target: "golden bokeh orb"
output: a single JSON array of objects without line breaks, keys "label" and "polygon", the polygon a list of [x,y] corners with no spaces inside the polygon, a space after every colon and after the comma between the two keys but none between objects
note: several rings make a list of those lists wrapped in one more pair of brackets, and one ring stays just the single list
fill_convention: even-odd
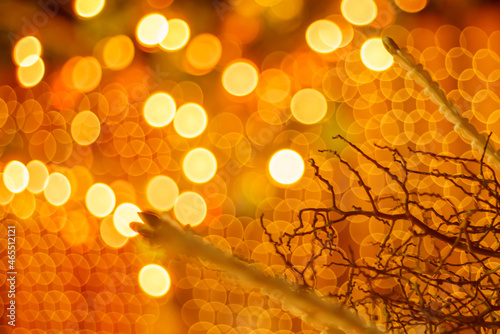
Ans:
[{"label": "golden bokeh orb", "polygon": [[14,160],[9,162],[5,167],[3,174],[3,181],[6,188],[13,193],[19,193],[26,189],[28,185],[29,181],[29,172],[26,166],[22,163],[18,161]]},{"label": "golden bokeh orb", "polygon": [[165,38],[160,42],[159,46],[163,49],[169,51],[175,51],[179,50],[185,46],[189,40],[190,34],[190,28],[186,22],[180,19],[172,19],[168,21],[169,29],[168,27],[168,32]]},{"label": "golden bokeh orb", "polygon": [[146,195],[149,202],[154,209],[160,211],[166,211],[171,209],[174,205],[177,199],[179,194],[179,190],[177,185],[173,179],[167,176],[163,175],[157,175],[149,181],[146,191]]},{"label": "golden bokeh orb", "polygon": [[[27,36],[20,39],[15,45],[13,51],[13,59],[16,65],[19,66],[24,63],[26,67],[29,65],[29,61],[27,64],[25,61],[29,56],[34,56],[41,57],[42,51],[42,46],[40,42],[36,37],[32,36]],[[37,59],[36,57],[31,59],[32,62]]]},{"label": "golden bokeh orb", "polygon": [[100,13],[104,7],[105,3],[105,0],[75,0],[74,3],[74,10],[77,15],[81,18],[85,18],[86,19],[94,17]]},{"label": "golden bokeh orb", "polygon": [[85,197],[85,201],[87,208],[91,214],[97,217],[104,217],[110,214],[113,210],[115,206],[116,202],[116,197],[112,189],[108,185],[101,183],[96,183],[91,186],[88,190]]},{"label": "golden bokeh orb", "polygon": [[205,200],[198,193],[188,191],[181,194],[177,199],[174,206],[174,212],[175,216],[179,222],[185,225],[189,225],[194,226],[199,225],[205,219],[207,212],[207,206]]},{"label": "golden bokeh orb", "polygon": [[43,162],[36,160],[31,160],[26,166],[29,173],[29,181],[27,185],[27,190],[34,194],[40,193],[44,190],[48,183],[48,178],[49,174],[48,170],[46,166]]},{"label": "golden bokeh orb", "polygon": [[44,190],[45,197],[49,203],[55,206],[60,206],[65,204],[69,200],[71,193],[71,185],[68,179],[63,174],[59,173],[51,173],[48,178],[48,182]]},{"label": "golden bokeh orb", "polygon": [[326,114],[327,110],[327,105],[326,98],[318,91],[314,89],[307,88],[301,90],[294,95],[291,101],[291,111],[296,120],[302,123],[307,124],[313,124],[321,121]]},{"label": "golden bokeh orb", "polygon": [[100,126],[100,120],[93,112],[86,110],[78,113],[74,118],[71,124],[71,134],[75,142],[80,145],[89,145],[95,142],[99,136],[101,127]]},{"label": "golden bokeh orb", "polygon": [[142,211],[135,205],[131,203],[123,203],[116,207],[113,217],[113,222],[116,229],[120,234],[126,237],[132,237],[137,235],[137,232],[133,231],[130,227],[130,222],[136,222],[143,223],[143,222],[137,213]]},{"label": "golden bokeh orb", "polygon": [[143,108],[143,113],[146,120],[151,126],[156,127],[163,127],[169,124],[174,118],[176,110],[176,104],[174,100],[170,95],[163,92],[158,92],[151,95],[146,101]]},{"label": "golden bokeh orb", "polygon": [[155,297],[160,297],[166,294],[170,288],[171,282],[170,277],[166,270],[162,267],[158,265],[154,264],[150,264],[143,267],[140,271],[138,276],[139,284],[143,291],[149,295]]},{"label": "golden bokeh orb", "polygon": [[341,11],[344,18],[352,24],[357,25],[366,25],[372,22],[376,18],[378,10],[375,1],[371,0],[342,0],[341,7]]},{"label": "golden bokeh orb", "polygon": [[187,153],[183,161],[182,168],[185,175],[189,180],[195,183],[204,183],[210,180],[214,176],[217,169],[217,162],[215,157],[212,152],[204,148],[195,148]]},{"label": "golden bokeh orb", "polygon": [[35,55],[31,55],[26,57],[17,69],[17,76],[19,83],[23,86],[28,88],[33,87],[40,83],[45,73],[45,65],[43,61],[39,56]]},{"label": "golden bokeh orb", "polygon": [[381,38],[373,38],[364,42],[361,48],[361,59],[364,65],[370,69],[376,71],[383,71],[391,67],[394,61],[390,53],[388,53],[383,44]]},{"label": "golden bokeh orb", "polygon": [[292,184],[298,181],[302,176],[304,172],[305,166],[302,157],[296,152],[292,150],[288,149],[284,149],[277,152],[271,157],[269,164],[269,171],[272,178],[276,181],[281,184],[287,185]]},{"label": "golden bokeh orb", "polygon": [[188,138],[193,138],[199,136],[203,132],[206,127],[207,123],[207,116],[205,110],[199,105],[195,103],[187,103],[178,108],[173,122],[176,132],[183,137]]},{"label": "golden bokeh orb", "polygon": [[235,96],[244,96],[250,94],[256,87],[258,83],[258,78],[259,74],[256,66],[247,62],[243,62],[239,61],[227,66],[222,75],[222,80],[223,86],[226,91]]},{"label": "golden bokeh orb", "polygon": [[142,18],[137,25],[136,32],[137,40],[143,45],[149,47],[157,45],[164,40],[168,33],[169,25],[166,19],[163,15],[157,13],[153,13],[147,15]]},{"label": "golden bokeh orb", "polygon": [[328,53],[333,51],[339,47],[342,41],[342,32],[338,25],[331,21],[322,19],[324,20],[318,20],[310,24],[306,32],[306,41],[310,48],[314,51],[320,53]]}]

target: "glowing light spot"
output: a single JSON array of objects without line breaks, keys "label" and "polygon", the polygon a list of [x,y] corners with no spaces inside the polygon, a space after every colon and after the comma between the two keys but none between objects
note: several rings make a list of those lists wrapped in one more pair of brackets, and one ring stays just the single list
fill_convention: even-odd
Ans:
[{"label": "glowing light spot", "polygon": [[76,14],[82,18],[90,18],[95,16],[99,14],[102,10],[105,4],[105,0],[75,0],[74,5],[74,10]]},{"label": "glowing light spot", "polygon": [[[5,185],[5,182],[0,182],[0,205],[5,205],[9,203],[13,198],[15,194],[8,189]],[[3,173],[0,173],[1,180],[3,180]]]},{"label": "glowing light spot", "polygon": [[342,41],[342,32],[340,28],[334,23],[328,20],[319,20],[312,23],[308,28],[306,32],[306,39],[307,43],[312,50],[319,53],[328,53],[333,51],[339,47]]},{"label": "glowing light spot", "polygon": [[145,266],[140,270],[138,278],[140,285],[144,292],[150,295],[155,297],[159,297],[165,295],[169,289],[171,284],[170,278],[166,270],[162,267],[158,265],[154,264],[150,264]]},{"label": "glowing light spot", "polygon": [[376,3],[372,0],[343,0],[341,4],[341,11],[344,18],[352,24],[357,25],[366,25],[370,23],[374,20],[377,15],[377,8]]},{"label": "glowing light spot", "polygon": [[113,191],[108,185],[101,183],[96,183],[89,188],[86,194],[85,201],[86,205],[88,209],[91,214],[97,217],[104,217],[108,215],[112,212],[114,208],[116,203],[116,199],[115,195]]},{"label": "glowing light spot", "polygon": [[72,136],[76,143],[80,145],[89,145],[93,143],[99,137],[100,131],[100,123],[99,119],[93,112],[89,111],[80,111],[74,118],[71,124],[71,132]]},{"label": "glowing light spot", "polygon": [[45,73],[45,66],[43,60],[39,56],[35,55],[31,55],[24,59],[23,61],[17,69],[17,76],[19,83],[25,87],[33,87],[37,85],[42,79]]},{"label": "glowing light spot", "polygon": [[97,59],[93,57],[83,57],[78,60],[74,66],[71,79],[74,88],[81,92],[89,92],[95,89],[99,84],[101,80],[102,74],[102,69]]},{"label": "glowing light spot", "polygon": [[53,173],[49,175],[47,185],[44,190],[45,197],[49,203],[55,206],[60,206],[64,204],[69,200],[71,192],[71,187],[70,183],[67,178],[63,175],[59,173]]},{"label": "glowing light spot", "polygon": [[385,48],[381,39],[379,38],[373,38],[365,41],[361,48],[361,58],[366,67],[373,70],[378,71],[382,71],[387,69],[392,66],[393,62],[393,57],[389,54]]},{"label": "glowing light spot", "polygon": [[428,2],[428,0],[395,0],[396,5],[402,10],[411,13],[415,13],[420,11],[426,7]]},{"label": "glowing light spot", "polygon": [[129,224],[132,222],[136,222],[143,223],[143,222],[137,213],[143,211],[135,205],[130,203],[121,203],[115,210],[113,217],[113,222],[115,227],[120,234],[127,237],[132,237],[138,234],[130,228]]},{"label": "glowing light spot", "polygon": [[187,47],[186,52],[186,58],[190,65],[196,69],[201,70],[207,70],[213,68],[217,64],[221,57],[222,53],[222,46],[220,40],[215,36],[211,34],[205,33],[197,36],[192,39]]},{"label": "glowing light spot", "polygon": [[107,41],[103,49],[103,60],[106,67],[112,70],[120,70],[125,68],[130,65],[134,57],[135,49],[132,40],[128,36],[124,35],[119,35],[111,38]]},{"label": "glowing light spot", "polygon": [[160,43],[160,47],[165,50],[172,51],[178,50],[184,47],[187,43],[189,39],[190,35],[190,30],[188,24],[184,21],[180,19],[172,19],[168,21],[169,26],[167,35]]},{"label": "glowing light spot", "polygon": [[149,202],[155,210],[164,211],[170,210],[174,206],[175,202],[178,198],[179,192],[177,185],[171,178],[163,175],[159,175],[151,179],[147,186],[146,194]]},{"label": "glowing light spot", "polygon": [[48,179],[49,173],[47,168],[43,162],[36,160],[32,160],[26,166],[29,173],[29,181],[27,187],[28,191],[34,194],[40,193],[44,190],[48,183]]},{"label": "glowing light spot", "polygon": [[[13,59],[15,63],[19,66],[24,63],[26,59],[31,56],[35,56],[40,57],[42,52],[42,46],[39,40],[35,37],[31,36],[27,36],[19,40],[14,47],[13,52]],[[38,58],[34,57],[31,61],[34,61]],[[29,63],[25,63],[26,67]]]},{"label": "glowing light spot", "polygon": [[207,116],[205,111],[200,105],[193,103],[187,103],[180,107],[177,111],[174,120],[174,127],[178,134],[186,138],[193,138],[201,134],[204,130],[207,124]]},{"label": "glowing light spot", "polygon": [[296,152],[292,150],[286,149],[277,152],[273,155],[269,163],[269,170],[271,175],[273,179],[282,184],[291,184],[298,181],[302,177],[305,168],[303,160],[301,156]]},{"label": "glowing light spot", "polygon": [[326,114],[327,108],[327,103],[325,97],[321,93],[314,89],[302,89],[294,95],[291,101],[291,111],[293,116],[300,122],[306,124],[313,124],[321,121]]},{"label": "glowing light spot", "polygon": [[126,244],[128,238],[119,233],[115,226],[113,222],[113,216],[108,216],[101,221],[100,229],[100,233],[103,240],[108,246],[115,248],[119,248]]},{"label": "glowing light spot", "polygon": [[18,161],[10,161],[5,167],[3,174],[3,181],[7,189],[13,193],[19,193],[26,189],[29,182],[29,173],[27,167],[22,163]]},{"label": "glowing light spot", "polygon": [[244,96],[249,94],[256,88],[258,81],[258,73],[257,68],[253,65],[246,62],[237,62],[228,66],[224,71],[222,77],[222,82],[225,89],[231,94],[237,96]]},{"label": "glowing light spot", "polygon": [[183,163],[183,169],[184,173],[189,180],[196,183],[203,183],[209,181],[215,174],[217,167],[217,162],[213,154],[209,150],[202,148],[195,148],[189,152],[185,157]]},{"label": "glowing light spot", "polygon": [[163,127],[169,124],[174,118],[176,110],[176,104],[173,98],[169,95],[163,92],[159,92],[152,95],[148,98],[144,105],[143,111],[145,119],[151,126],[156,127]]},{"label": "glowing light spot", "polygon": [[169,25],[165,17],[159,14],[148,14],[141,19],[137,25],[136,34],[138,41],[145,46],[154,46],[158,44],[165,39],[168,33],[169,29]]},{"label": "glowing light spot", "polygon": [[196,193],[192,192],[183,192],[178,198],[174,206],[174,213],[179,222],[185,225],[190,224],[188,225],[194,226],[199,225],[204,219],[206,217],[207,209],[206,203],[202,197]]}]

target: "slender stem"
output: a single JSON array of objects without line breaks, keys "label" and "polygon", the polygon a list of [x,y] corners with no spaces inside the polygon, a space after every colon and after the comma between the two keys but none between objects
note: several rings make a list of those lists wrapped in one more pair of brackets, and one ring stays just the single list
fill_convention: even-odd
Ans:
[{"label": "slender stem", "polygon": [[161,247],[170,252],[180,253],[216,264],[221,269],[238,279],[252,286],[260,288],[263,293],[282,303],[282,308],[298,316],[316,328],[326,331],[338,328],[362,334],[378,334],[385,333],[374,325],[365,323],[356,313],[346,308],[339,303],[328,302],[313,292],[299,287],[293,287],[284,279],[268,276],[259,269],[216,247],[188,229],[183,229],[179,223],[166,214],[159,217],[151,213],[138,213],[146,224],[132,223],[131,227],[146,238],[153,244]]}]

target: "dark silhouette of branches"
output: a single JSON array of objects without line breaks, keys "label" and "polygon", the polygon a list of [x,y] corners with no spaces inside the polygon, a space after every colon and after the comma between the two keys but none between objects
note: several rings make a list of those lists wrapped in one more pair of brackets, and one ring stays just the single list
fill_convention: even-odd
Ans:
[{"label": "dark silhouette of branches", "polygon": [[[323,266],[347,269],[338,278],[338,285],[345,283],[346,288],[331,292],[328,296],[356,310],[373,321],[383,324],[388,331],[408,334],[411,330],[421,333],[496,333],[500,328],[500,240],[500,185],[492,167],[485,163],[483,154],[479,160],[455,157],[409,149],[411,156],[406,158],[398,149],[382,146],[376,148],[392,155],[392,161],[381,163],[341,136],[333,138],[343,141],[365,160],[380,171],[392,193],[382,193],[373,189],[367,180],[366,172],[343,158],[335,151],[322,151],[334,156],[352,175],[365,199],[355,203],[343,203],[342,193],[336,193],[333,183],[321,175],[320,168],[313,159],[309,161],[320,183],[324,184],[330,195],[330,206],[323,208],[306,208],[298,211],[298,222],[292,232],[277,235],[270,232],[261,218],[261,224],[287,268],[293,272],[307,288],[319,289],[315,273]],[[378,224],[385,231],[368,244],[342,244],[336,226],[364,218],[368,224]],[[306,265],[294,263],[291,259],[297,243],[291,242],[305,237],[311,238],[313,246]],[[424,164],[418,164],[410,157],[431,160],[440,167],[433,169]],[[372,247],[377,250],[370,256],[361,257],[357,248]],[[316,259],[325,255],[328,260],[326,264],[318,264]]]}]

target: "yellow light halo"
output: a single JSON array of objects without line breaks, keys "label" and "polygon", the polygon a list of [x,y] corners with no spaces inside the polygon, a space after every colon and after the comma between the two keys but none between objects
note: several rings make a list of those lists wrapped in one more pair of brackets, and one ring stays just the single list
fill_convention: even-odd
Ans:
[{"label": "yellow light halo", "polygon": [[180,223],[184,225],[188,225],[194,226],[198,225],[205,219],[207,212],[207,206],[204,199],[198,194],[194,192],[188,191],[183,193],[178,197],[174,206],[174,214]]},{"label": "yellow light halo", "polygon": [[179,50],[185,46],[189,40],[190,36],[190,29],[187,23],[180,19],[171,19],[168,21],[169,27],[168,32],[165,38],[161,41],[159,45],[163,50],[170,51],[175,51]]},{"label": "yellow light halo", "polygon": [[365,41],[362,46],[360,51],[361,59],[365,66],[372,70],[377,71],[383,71],[391,67],[394,61],[392,55],[386,50],[384,46],[381,38],[373,38]]},{"label": "yellow light halo", "polygon": [[162,267],[158,265],[154,264],[150,264],[143,267],[140,271],[138,276],[139,284],[142,290],[148,294],[154,297],[161,297],[167,293],[171,285],[171,280],[169,275],[167,271]]},{"label": "yellow light halo", "polygon": [[342,41],[342,32],[340,28],[333,22],[328,20],[322,19],[323,20],[318,20],[310,24],[306,32],[306,41],[310,48],[314,51],[320,53],[329,53],[333,51],[339,47]]},{"label": "yellow light halo", "polygon": [[94,17],[100,13],[104,7],[105,3],[105,0],[74,0],[74,11],[80,18],[87,19]]},{"label": "yellow light halo", "polygon": [[151,95],[146,101],[143,108],[143,113],[146,120],[151,126],[156,127],[163,127],[169,124],[174,118],[176,110],[176,104],[173,98],[169,94],[162,92],[158,92]]},{"label": "yellow light halo", "polygon": [[27,168],[24,164],[18,161],[14,160],[8,163],[5,167],[3,174],[3,181],[6,188],[13,193],[19,193],[26,189],[28,185],[29,181],[29,172]]},{"label": "yellow light halo", "polygon": [[205,110],[199,105],[195,103],[187,103],[179,107],[175,115],[173,123],[174,123],[174,128],[179,135],[186,138],[193,138],[199,136],[203,132],[206,127],[207,123],[207,116]]},{"label": "yellow light halo", "polygon": [[272,178],[276,181],[281,184],[287,185],[292,184],[296,182],[302,177],[305,168],[303,160],[301,156],[296,152],[292,150],[288,149],[284,149],[275,153],[271,158],[269,164],[269,171]]},{"label": "yellow light halo", "polygon": [[[42,46],[40,42],[36,37],[32,36],[27,36],[22,38],[15,44],[12,55],[13,59],[17,66],[19,66],[24,63],[25,63],[25,66],[29,66],[30,64],[25,62],[26,59],[31,56],[41,57],[42,51]],[[34,61],[37,59],[36,57],[29,61]]]},{"label": "yellow light halo", "polygon": [[85,202],[88,209],[91,214],[97,217],[101,218],[109,215],[113,210],[115,206],[116,202],[116,197],[112,189],[108,185],[101,183],[96,183],[91,186],[88,190],[85,197]]},{"label": "yellow light halo", "polygon": [[155,210],[162,211],[166,211],[171,209],[174,205],[178,197],[179,193],[178,187],[174,180],[167,176],[163,175],[157,175],[149,181],[147,186],[146,193],[147,198],[149,202]]},{"label": "yellow light halo", "polygon": [[141,18],[141,19],[137,25],[136,31],[136,35],[137,39],[141,44],[145,46],[150,47],[157,45],[164,40],[168,33],[169,27],[168,23],[166,19],[163,15],[156,13],[151,13]]},{"label": "yellow light halo", "polygon": [[130,228],[130,222],[136,222],[143,223],[143,222],[137,213],[143,211],[138,207],[131,203],[123,203],[116,207],[113,217],[113,222],[116,229],[120,234],[126,237],[132,237],[139,234]]},{"label": "yellow light halo", "polygon": [[376,3],[372,0],[342,0],[341,7],[341,12],[345,19],[352,24],[357,25],[366,25],[372,22],[376,18],[378,10]]},{"label": "yellow light halo", "polygon": [[213,153],[208,150],[204,148],[195,148],[187,153],[183,161],[182,168],[185,175],[189,180],[195,183],[204,183],[209,181],[214,176],[217,169],[217,162]]},{"label": "yellow light halo", "polygon": [[258,83],[258,77],[259,75],[256,66],[252,64],[247,61],[238,61],[233,63],[226,67],[222,75],[222,82],[224,87],[226,91],[235,96],[245,96],[251,93],[256,87]]}]

